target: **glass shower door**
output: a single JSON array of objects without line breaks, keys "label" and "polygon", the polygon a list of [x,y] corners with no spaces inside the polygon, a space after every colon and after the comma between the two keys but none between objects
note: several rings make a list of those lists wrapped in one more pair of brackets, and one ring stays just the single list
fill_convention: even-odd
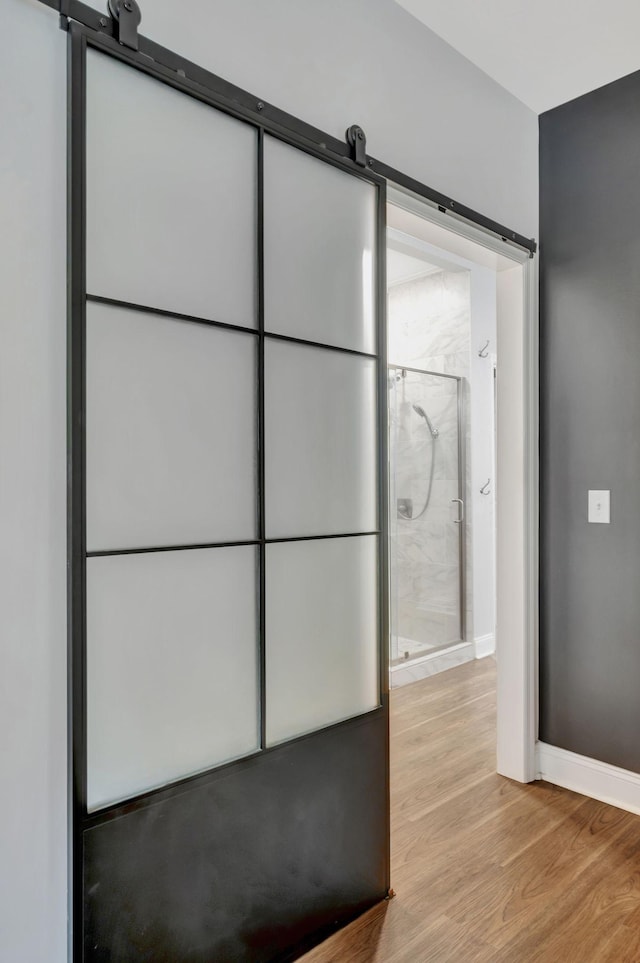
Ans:
[{"label": "glass shower door", "polygon": [[396,366],[389,366],[390,492],[391,660],[392,666],[423,657],[464,640],[464,543],[463,458],[461,420],[461,382],[457,377]]}]

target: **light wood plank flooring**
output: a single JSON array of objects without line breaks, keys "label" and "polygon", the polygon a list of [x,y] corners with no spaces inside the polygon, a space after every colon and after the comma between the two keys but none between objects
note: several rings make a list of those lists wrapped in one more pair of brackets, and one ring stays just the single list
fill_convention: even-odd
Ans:
[{"label": "light wood plank flooring", "polygon": [[546,963],[640,963],[640,817],[541,782],[524,786],[495,775],[495,662],[486,658],[391,692],[392,882],[397,897],[377,907],[303,957],[304,963],[473,963],[529,963],[536,960]]}]

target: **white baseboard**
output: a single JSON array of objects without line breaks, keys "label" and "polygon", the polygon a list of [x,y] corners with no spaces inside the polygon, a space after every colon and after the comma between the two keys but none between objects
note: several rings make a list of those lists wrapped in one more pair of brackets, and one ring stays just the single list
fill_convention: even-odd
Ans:
[{"label": "white baseboard", "polygon": [[474,639],[475,655],[476,660],[495,654],[496,648],[494,633],[490,633]]},{"label": "white baseboard", "polygon": [[556,747],[538,741],[536,745],[536,770],[539,778],[562,787],[596,799],[627,811],[640,814],[640,774],[636,773]]}]

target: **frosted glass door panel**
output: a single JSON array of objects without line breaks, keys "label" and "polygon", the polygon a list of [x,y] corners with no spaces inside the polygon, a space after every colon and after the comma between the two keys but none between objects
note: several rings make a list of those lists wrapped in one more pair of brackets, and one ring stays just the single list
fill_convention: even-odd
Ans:
[{"label": "frosted glass door panel", "polygon": [[90,302],[87,306],[87,421],[86,444],[87,472],[87,542],[89,551],[246,540],[256,537],[256,340],[253,335]]},{"label": "frosted glass door panel", "polygon": [[271,544],[266,549],[266,728],[269,745],[373,709],[379,704],[377,592],[377,536],[356,537]]},{"label": "frosted glass door panel", "polygon": [[256,326],[256,206],[257,138],[254,129],[108,56],[89,50],[87,54],[87,289],[89,293],[244,326]]},{"label": "frosted glass door panel", "polygon": [[267,538],[371,531],[377,528],[376,489],[376,363],[372,360],[335,351],[267,340],[265,347],[265,420],[266,452],[265,481]]},{"label": "frosted glass door panel", "polygon": [[266,331],[373,353],[376,349],[374,299],[374,272],[376,216],[376,191],[373,185],[272,138],[265,137],[264,176],[265,324]]},{"label": "frosted glass door panel", "polygon": [[87,646],[88,804],[92,809],[164,784],[258,749],[256,548],[241,547],[88,558],[87,566]]}]

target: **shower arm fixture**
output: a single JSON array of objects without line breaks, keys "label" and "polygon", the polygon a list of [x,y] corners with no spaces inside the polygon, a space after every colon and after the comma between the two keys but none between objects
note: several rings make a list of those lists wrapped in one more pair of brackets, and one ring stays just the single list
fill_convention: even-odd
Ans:
[{"label": "shower arm fixture", "polygon": [[478,357],[483,358],[488,358],[488,349],[490,342],[488,339],[485,344],[479,349],[478,353]]}]

